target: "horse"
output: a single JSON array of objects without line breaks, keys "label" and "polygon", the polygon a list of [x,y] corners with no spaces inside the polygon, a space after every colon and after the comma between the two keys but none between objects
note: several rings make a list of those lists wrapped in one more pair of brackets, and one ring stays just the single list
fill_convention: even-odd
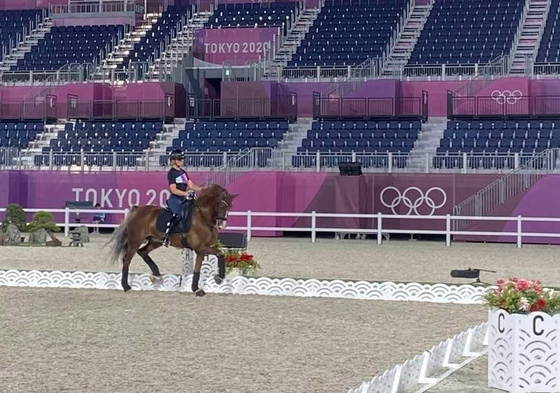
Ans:
[{"label": "horse", "polygon": [[[175,233],[171,235],[169,244],[174,247],[182,249],[187,247],[195,251],[197,256],[195,264],[192,285],[192,292],[199,297],[204,296],[206,292],[198,286],[202,262],[207,255],[215,255],[218,260],[218,274],[213,277],[217,284],[221,284],[225,278],[225,264],[224,253],[219,249],[213,247],[218,237],[218,230],[226,228],[228,213],[232,206],[233,200],[237,195],[230,194],[227,190],[218,185],[211,185],[203,190],[194,202],[191,225],[187,233]],[[152,271],[152,282],[162,277],[158,267],[149,254],[163,245],[163,233],[156,228],[157,217],[166,210],[157,206],[149,205],[140,207],[133,207],[123,222],[115,231],[106,246],[110,246],[109,259],[114,262],[122,259],[122,286],[125,293],[131,290],[128,280],[129,267],[132,259],[136,253],[142,258]]]}]

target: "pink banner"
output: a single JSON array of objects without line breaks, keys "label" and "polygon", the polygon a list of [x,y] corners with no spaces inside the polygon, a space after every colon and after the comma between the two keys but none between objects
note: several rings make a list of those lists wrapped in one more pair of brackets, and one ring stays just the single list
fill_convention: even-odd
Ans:
[{"label": "pink banner", "polygon": [[227,28],[223,29],[209,29],[199,30],[196,34],[194,49],[195,57],[206,62],[218,64],[222,64],[224,61],[235,62],[257,61],[271,50],[273,38],[278,32],[278,28]]}]

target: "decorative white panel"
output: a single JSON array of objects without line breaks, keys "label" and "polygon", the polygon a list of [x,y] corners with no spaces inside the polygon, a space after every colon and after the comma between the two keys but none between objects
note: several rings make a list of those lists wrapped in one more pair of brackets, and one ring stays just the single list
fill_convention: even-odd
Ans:
[{"label": "decorative white panel", "polygon": [[526,314],[510,314],[503,310],[497,310],[489,312],[488,380],[489,387],[499,388],[511,392],[560,392],[559,382],[560,374],[560,338],[559,334],[560,324],[560,317],[538,312]]},{"label": "decorative white panel", "polygon": [[[374,392],[384,393],[403,392],[418,384],[425,384],[434,385],[441,380],[436,378],[435,381],[425,382],[424,378],[431,378],[435,375],[443,374],[442,368],[444,363],[446,352],[449,345],[452,358],[463,364],[466,359],[474,359],[480,356],[481,354],[469,357],[455,357],[456,355],[465,351],[472,352],[472,348],[469,348],[467,337],[476,337],[484,339],[489,324],[485,323],[466,331],[433,347],[429,350],[404,363],[403,365],[399,365],[381,375],[374,378],[368,382],[364,382],[359,388],[349,390],[349,393],[362,393],[366,392],[370,393]],[[427,362],[427,367],[422,376],[422,367],[426,356],[428,357]]]}]

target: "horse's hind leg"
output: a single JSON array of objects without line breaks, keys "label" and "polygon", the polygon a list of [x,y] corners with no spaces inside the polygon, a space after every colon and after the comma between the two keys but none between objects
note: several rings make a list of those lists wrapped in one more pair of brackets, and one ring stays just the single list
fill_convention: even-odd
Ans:
[{"label": "horse's hind leg", "polygon": [[137,251],[141,244],[135,243],[129,243],[124,258],[123,256],[123,261],[122,276],[121,281],[123,289],[126,293],[132,289],[128,283],[129,267],[131,262],[134,255]]},{"label": "horse's hind leg", "polygon": [[161,274],[157,265],[154,261],[148,254],[156,249],[161,247],[164,244],[157,242],[153,242],[150,238],[147,244],[141,248],[137,251],[138,255],[142,258],[152,271],[153,278],[157,279],[161,278]]}]

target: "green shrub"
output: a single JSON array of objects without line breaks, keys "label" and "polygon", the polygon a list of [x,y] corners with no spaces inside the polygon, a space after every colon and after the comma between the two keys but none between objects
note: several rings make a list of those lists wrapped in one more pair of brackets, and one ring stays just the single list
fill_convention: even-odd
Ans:
[{"label": "green shrub", "polygon": [[39,230],[44,229],[48,232],[59,232],[61,229],[57,226],[53,220],[52,214],[44,211],[40,211],[34,214],[32,222],[29,224],[28,228],[30,232],[35,232]]},{"label": "green shrub", "polygon": [[9,224],[11,223],[17,226],[20,232],[24,232],[27,230],[26,215],[24,211],[19,204],[9,204],[6,208],[5,216],[4,220],[1,225],[2,231],[6,231]]}]

